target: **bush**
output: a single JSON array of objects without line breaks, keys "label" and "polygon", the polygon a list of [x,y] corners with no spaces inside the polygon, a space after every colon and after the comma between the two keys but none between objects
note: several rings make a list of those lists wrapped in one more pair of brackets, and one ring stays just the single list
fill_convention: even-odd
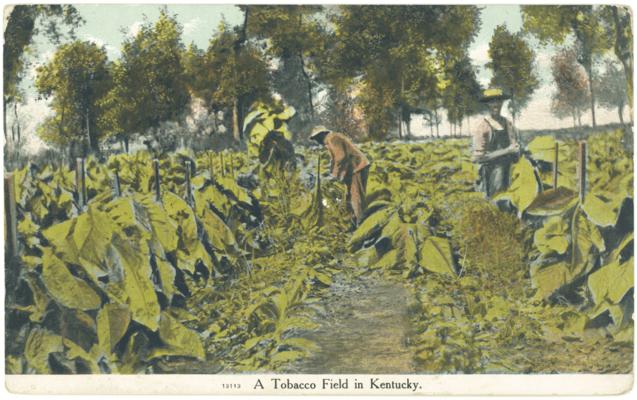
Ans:
[{"label": "bush", "polygon": [[495,206],[482,199],[472,199],[452,207],[454,214],[449,216],[452,223],[452,236],[457,247],[460,251],[460,262],[462,273],[477,275],[485,289],[502,290],[510,294],[512,290],[522,290],[523,279],[527,269],[525,261],[525,232],[521,223],[514,215],[502,212]]}]

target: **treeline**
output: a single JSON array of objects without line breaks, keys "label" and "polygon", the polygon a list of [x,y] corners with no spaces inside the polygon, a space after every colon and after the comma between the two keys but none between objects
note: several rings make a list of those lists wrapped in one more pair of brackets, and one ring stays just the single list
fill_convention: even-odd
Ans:
[{"label": "treeline", "polygon": [[[108,60],[106,49],[90,41],[74,40],[72,30],[83,22],[74,6],[16,6],[7,23],[5,54],[5,117],[8,104],[17,104],[23,99],[18,86],[24,71],[21,61],[33,35],[43,27],[51,40],[61,41],[60,24],[70,27],[70,35],[58,46],[52,60],[37,70],[36,88],[40,96],[51,99],[53,114],[38,127],[38,135],[47,143],[72,152],[98,152],[105,141],[120,141],[125,148],[135,135],[144,134],[167,146],[188,135],[224,138],[237,144],[243,143],[243,119],[254,102],[276,103],[281,101],[296,108],[297,115],[289,124],[298,141],[304,139],[312,125],[320,122],[362,139],[383,140],[392,134],[404,139],[410,137],[410,122],[414,115],[422,115],[433,135],[439,135],[443,115],[452,126],[452,132],[461,133],[464,120],[483,111],[478,101],[481,89],[468,50],[481,26],[480,6],[438,6],[322,6],[308,5],[264,6],[242,5],[243,21],[237,27],[221,22],[204,50],[182,40],[182,25],[164,8],[156,21],[147,21],[135,35],[124,39],[119,60]],[[628,93],[632,93],[632,42],[628,9],[608,6],[522,6],[524,30],[513,34],[504,25],[497,27],[489,44],[489,64],[493,76],[491,84],[501,86],[513,96],[508,106],[515,120],[539,85],[535,52],[528,43],[528,33],[546,43],[562,44],[574,37],[575,59],[591,80],[593,74],[592,59],[613,50],[622,64]],[[555,111],[561,115],[575,115],[566,95],[555,95]],[[595,85],[589,85],[588,91],[593,113],[595,104]],[[582,97],[571,95],[581,109]]]}]

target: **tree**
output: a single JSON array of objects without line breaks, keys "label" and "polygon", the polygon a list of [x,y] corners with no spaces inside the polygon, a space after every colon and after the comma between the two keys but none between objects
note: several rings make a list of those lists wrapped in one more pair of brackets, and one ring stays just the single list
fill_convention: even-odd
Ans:
[{"label": "tree", "polygon": [[605,65],[605,72],[596,79],[595,86],[599,99],[599,104],[603,107],[610,109],[617,108],[619,119],[621,124],[624,125],[623,114],[623,109],[627,102],[627,86],[625,74],[617,67],[615,63],[610,60],[606,60]]},{"label": "tree", "polygon": [[600,6],[603,22],[607,35],[613,39],[613,49],[616,56],[622,64],[625,76],[625,80],[627,85],[628,103],[632,110],[633,94],[633,53],[632,49],[633,45],[632,23],[631,18],[631,9],[627,6]]},{"label": "tree", "polygon": [[516,119],[524,108],[539,85],[539,80],[534,68],[535,62],[535,53],[525,41],[521,32],[513,33],[509,32],[505,25],[499,25],[495,30],[489,45],[488,53],[491,60],[486,66],[492,70],[493,74],[491,81],[492,85],[499,86],[506,90],[510,95],[509,109],[512,115],[514,124]]},{"label": "tree", "polygon": [[325,33],[316,15],[323,10],[323,6],[303,5],[260,5],[258,6],[241,6],[247,16],[246,29],[248,37],[263,42],[268,56],[277,60],[273,76],[274,89],[291,105],[296,109],[297,113],[290,125],[292,129],[304,132],[309,124],[314,122],[316,112],[314,95],[317,71],[317,61],[325,40]]},{"label": "tree", "polygon": [[449,122],[462,128],[462,122],[464,118],[477,113],[480,109],[480,104],[478,101],[480,97],[482,88],[477,80],[476,74],[469,58],[465,56],[453,65],[448,72],[448,83],[444,91],[443,98],[444,105],[447,110],[447,118]]},{"label": "tree", "polygon": [[586,73],[578,62],[575,50],[571,49],[563,49],[552,58],[551,68],[553,79],[557,88],[552,97],[551,111],[560,118],[570,115],[573,119],[573,125],[581,125],[581,114],[590,104],[590,96],[588,79]]},{"label": "tree", "polygon": [[402,137],[402,128],[413,110],[421,110],[427,99],[427,93],[444,79],[445,67],[464,56],[479,27],[479,7],[471,6],[341,6],[333,21],[338,39],[331,50],[336,67],[331,69],[341,71],[352,79],[361,79],[364,84],[361,94],[371,136],[378,138],[386,136],[387,131],[375,132],[371,130],[398,125],[398,136]]},{"label": "tree", "polygon": [[121,59],[113,65],[113,75],[114,85],[112,91],[104,101],[104,106],[107,110],[102,122],[106,130],[127,140],[132,134],[155,130],[162,122],[178,120],[187,108],[190,98],[187,87],[182,59],[185,48],[181,40],[182,29],[174,17],[169,15],[166,10],[161,10],[158,20],[153,24],[149,22],[145,23],[134,37],[126,40],[123,44]]},{"label": "tree", "polygon": [[73,5],[15,5],[17,6],[6,6],[5,13],[9,14],[4,32],[3,69],[4,99],[3,106],[4,134],[7,139],[6,117],[8,105],[20,99],[19,85],[22,79],[25,68],[25,61],[23,55],[30,45],[34,36],[43,30],[50,41],[58,44],[63,35],[59,26],[63,24],[69,28],[69,34],[73,38],[74,28],[84,22]]},{"label": "tree", "polygon": [[237,30],[232,30],[227,24],[222,23],[217,32],[210,41],[209,46],[205,53],[191,45],[184,57],[190,91],[204,101],[211,112],[224,111],[226,115],[232,115],[232,130],[235,141],[240,142],[243,137],[242,127],[244,117],[252,104],[257,101],[267,101],[271,100],[270,76],[265,58],[258,48],[253,43],[245,43],[242,47],[240,52],[235,52],[235,46],[239,38]]},{"label": "tree", "polygon": [[36,90],[45,97],[53,97],[52,108],[55,112],[55,116],[47,120],[40,131],[42,138],[47,141],[60,144],[73,143],[78,140],[84,140],[92,152],[99,152],[99,141],[104,135],[97,128],[97,123],[102,112],[100,102],[110,88],[111,80],[108,68],[106,50],[91,42],[85,41],[73,41],[58,48],[51,62],[37,69]]},{"label": "tree", "polygon": [[590,96],[590,106],[593,126],[596,126],[595,109],[595,92],[593,86],[594,77],[593,64],[593,58],[602,54],[610,48],[610,40],[603,28],[602,14],[599,8],[589,5],[582,5],[572,6],[522,6],[523,28],[537,37],[541,43],[547,43],[562,44],[570,34],[574,35],[576,42],[577,61],[584,68],[588,77]]}]

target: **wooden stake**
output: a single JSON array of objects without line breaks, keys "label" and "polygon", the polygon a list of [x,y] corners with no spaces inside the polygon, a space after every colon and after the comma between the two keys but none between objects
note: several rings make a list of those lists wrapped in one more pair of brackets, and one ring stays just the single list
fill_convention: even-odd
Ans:
[{"label": "wooden stake", "polygon": [[76,189],[78,196],[78,200],[79,208],[83,209],[87,202],[85,179],[85,167],[83,158],[76,158]]},{"label": "wooden stake", "polygon": [[233,158],[233,154],[234,153],[230,152],[230,171],[232,177],[234,180],[234,167]]},{"label": "wooden stake", "polygon": [[115,170],[115,179],[114,183],[115,187],[114,186],[116,196],[119,197],[121,196],[121,191],[120,180],[119,175],[117,170]]},{"label": "wooden stake", "polygon": [[4,179],[5,211],[5,235],[6,241],[5,241],[7,260],[17,257],[18,252],[17,229],[17,211],[15,195],[15,189],[14,174],[8,174]]},{"label": "wooden stake", "polygon": [[191,180],[191,161],[187,160],[185,162],[185,176],[186,190],[187,202],[192,205],[192,201]]},{"label": "wooden stake", "polygon": [[209,158],[210,177],[212,179],[214,179],[214,171],[213,160],[213,156],[212,152],[208,152]]},{"label": "wooden stake", "polygon": [[317,170],[317,182],[316,197],[319,216],[318,214],[317,226],[321,227],[323,224],[323,206],[322,202],[321,183],[321,155],[320,151],[318,155]]},{"label": "wooden stake", "polygon": [[586,142],[584,141],[579,142],[578,155],[579,164],[578,167],[579,194],[579,200],[583,203],[585,199],[586,189],[587,181],[586,183],[587,167],[587,157]]},{"label": "wooden stake", "polygon": [[157,202],[161,201],[160,177],[159,161],[158,159],[154,159],[153,162],[154,169],[155,187],[155,198]]},{"label": "wooden stake", "polygon": [[553,173],[553,188],[555,191],[558,187],[558,163],[559,159],[558,154],[559,148],[559,144],[557,141],[555,144],[554,154]]}]

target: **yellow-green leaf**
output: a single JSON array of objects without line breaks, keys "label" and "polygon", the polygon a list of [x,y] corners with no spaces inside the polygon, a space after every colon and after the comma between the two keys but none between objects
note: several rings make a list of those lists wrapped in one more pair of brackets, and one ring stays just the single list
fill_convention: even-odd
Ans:
[{"label": "yellow-green leaf", "polygon": [[72,275],[62,260],[57,257],[50,248],[43,248],[43,261],[42,280],[47,290],[56,301],[64,306],[72,309],[87,310],[91,310],[99,308],[101,304],[101,300],[98,294],[84,281]]},{"label": "yellow-green leaf", "polygon": [[425,241],[421,249],[420,257],[423,268],[429,271],[454,276],[456,274],[454,266],[451,246],[448,239],[439,237],[428,237]]},{"label": "yellow-green leaf", "polygon": [[126,305],[112,303],[108,303],[100,310],[97,316],[97,330],[99,346],[106,354],[111,354],[117,344],[122,338],[128,328],[131,318],[130,311]]}]

